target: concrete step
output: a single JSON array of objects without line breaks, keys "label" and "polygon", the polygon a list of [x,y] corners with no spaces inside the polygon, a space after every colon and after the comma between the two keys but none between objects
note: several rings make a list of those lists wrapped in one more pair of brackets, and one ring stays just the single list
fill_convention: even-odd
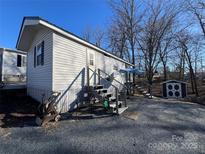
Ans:
[{"label": "concrete step", "polygon": [[124,111],[128,109],[128,107],[123,107],[118,109],[118,114],[122,114]]},{"label": "concrete step", "polygon": [[[121,107],[123,108],[118,108],[118,113],[119,115],[123,113],[124,111],[128,109],[128,107]],[[115,111],[114,109],[113,113],[117,113],[116,109]]]}]

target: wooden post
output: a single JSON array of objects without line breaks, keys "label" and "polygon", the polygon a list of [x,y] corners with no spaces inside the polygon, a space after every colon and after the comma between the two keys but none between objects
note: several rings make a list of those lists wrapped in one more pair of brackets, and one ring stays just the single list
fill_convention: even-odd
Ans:
[{"label": "wooden post", "polygon": [[87,66],[87,100],[89,104],[90,102],[90,90],[89,77],[89,66]]},{"label": "wooden post", "polygon": [[119,113],[118,110],[118,106],[119,108],[118,103],[118,90],[119,89],[115,88],[116,100],[116,111],[117,115]]},{"label": "wooden post", "polygon": [[125,107],[127,107],[127,90],[124,90],[124,95],[125,103]]},{"label": "wooden post", "polygon": [[100,85],[101,84],[100,77],[100,69],[98,69],[98,84]]}]

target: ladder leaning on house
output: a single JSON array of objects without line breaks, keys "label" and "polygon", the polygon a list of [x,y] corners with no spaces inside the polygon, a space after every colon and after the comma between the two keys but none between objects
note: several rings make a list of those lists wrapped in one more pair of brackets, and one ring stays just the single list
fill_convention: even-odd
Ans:
[{"label": "ladder leaning on house", "polygon": [[[101,69],[93,70],[91,68],[87,67],[87,80],[88,94],[88,98],[90,103],[102,103],[103,107],[107,109],[113,113],[120,114],[124,112],[128,107],[127,106],[127,100],[126,102],[127,96],[127,87],[123,84],[114,78],[111,78],[120,85],[122,86],[122,88],[121,90],[116,86],[112,84],[113,83],[106,78],[105,78],[101,75],[102,73],[109,77],[110,78],[112,77]],[[98,83],[93,85],[90,85],[90,81],[89,74],[90,71],[95,75],[98,77]],[[114,88],[114,92],[108,92],[108,88],[105,88],[101,81],[102,80],[106,81],[104,82],[109,82],[112,87]]]}]

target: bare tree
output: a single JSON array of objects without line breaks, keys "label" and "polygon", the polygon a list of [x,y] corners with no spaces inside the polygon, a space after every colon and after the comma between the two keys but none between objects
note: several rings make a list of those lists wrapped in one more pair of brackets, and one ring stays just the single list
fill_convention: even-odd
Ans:
[{"label": "bare tree", "polygon": [[121,22],[115,22],[113,21],[111,26],[110,27],[108,31],[109,47],[110,48],[111,48],[112,53],[113,53],[121,58],[128,60],[130,63],[131,61],[130,56],[130,52],[128,50],[128,45],[126,35],[125,28],[119,23]]},{"label": "bare tree", "polygon": [[205,37],[205,2],[201,0],[187,0],[189,1],[184,1],[186,2],[186,6],[188,10],[188,11],[192,12],[198,21],[199,24]]},{"label": "bare tree", "polygon": [[183,33],[180,33],[177,37],[178,41],[183,53],[184,53],[187,63],[189,70],[191,86],[192,86],[192,92],[195,93],[196,96],[199,96],[198,91],[196,77],[196,75],[194,71],[193,65],[194,61],[193,61],[195,54],[192,53],[195,52],[196,52],[196,48],[195,48],[198,43],[197,41],[197,43],[193,40],[193,36],[192,38],[187,31]]},{"label": "bare tree", "polygon": [[[139,23],[141,20],[143,16],[142,14],[140,15],[138,14],[137,16],[137,11],[138,7],[136,1],[137,0],[122,0],[118,1],[114,0],[116,1],[111,1],[110,3],[115,15],[114,18],[116,18],[120,26],[122,26],[122,28],[120,28],[121,32],[120,37],[122,39],[121,42],[121,48],[122,50],[125,46],[126,42],[130,43],[128,44],[127,44],[129,48],[132,55],[132,64],[134,65],[133,67],[135,68],[135,58],[137,33],[139,30]],[[135,75],[133,75],[133,80],[135,83]],[[118,41],[117,41],[118,43],[120,42]]]},{"label": "bare tree", "polygon": [[93,31],[91,27],[89,26],[88,26],[83,30],[82,34],[82,38],[87,41],[90,42],[91,42],[93,34]]},{"label": "bare tree", "polygon": [[95,42],[96,46],[101,47],[102,47],[102,45],[104,41],[103,42],[104,36],[105,34],[103,30],[99,28],[96,28],[93,33],[94,44]]},{"label": "bare tree", "polygon": [[[154,72],[155,72],[157,67],[160,62],[160,49],[163,44],[162,45],[162,41],[166,38],[165,37],[170,31],[174,22],[175,18],[177,14],[176,8],[170,5],[166,5],[167,1],[158,0],[155,4],[151,3],[151,5],[149,2],[148,9],[147,19],[145,22],[143,30],[140,35],[138,41],[139,46],[143,53],[144,54],[145,66],[146,75],[150,86],[152,85]],[[165,58],[166,57],[162,54],[161,58]]]},{"label": "bare tree", "polygon": [[166,81],[167,79],[167,74],[168,60],[171,52],[176,49],[175,45],[173,45],[173,37],[171,33],[169,36],[169,37],[166,38],[161,41],[159,49],[159,54],[160,60],[163,66],[163,72],[164,76],[163,74],[164,79],[162,80]]}]

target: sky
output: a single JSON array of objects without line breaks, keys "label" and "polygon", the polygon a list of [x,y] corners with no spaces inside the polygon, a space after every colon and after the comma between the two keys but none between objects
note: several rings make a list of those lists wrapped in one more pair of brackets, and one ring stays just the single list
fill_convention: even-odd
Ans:
[{"label": "sky", "polygon": [[93,28],[98,27],[105,28],[108,20],[112,13],[109,7],[107,0],[0,0],[0,47],[11,48],[15,48],[22,21],[24,16],[39,16],[44,19],[45,19],[52,23],[57,25],[75,34],[80,36],[87,26]]}]

